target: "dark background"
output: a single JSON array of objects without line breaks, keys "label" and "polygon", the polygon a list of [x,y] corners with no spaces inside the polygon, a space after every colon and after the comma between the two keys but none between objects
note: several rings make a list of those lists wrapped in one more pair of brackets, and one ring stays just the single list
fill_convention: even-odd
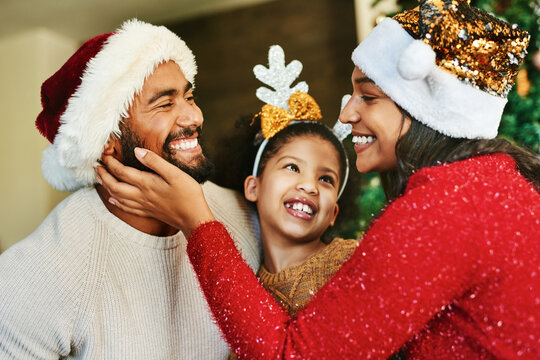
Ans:
[{"label": "dark background", "polygon": [[354,4],[352,0],[280,0],[174,24],[164,24],[178,34],[194,52],[198,66],[195,97],[205,117],[204,140],[205,151],[212,159],[219,148],[218,142],[222,135],[233,130],[234,122],[242,116],[258,113],[263,104],[255,95],[256,88],[264,85],[254,77],[252,70],[257,63],[268,67],[268,50],[271,45],[281,45],[284,50],[286,64],[295,59],[303,63],[303,70],[295,84],[299,81],[306,81],[309,86],[309,92],[321,107],[326,125],[333,125],[338,118],[341,98],[345,94],[351,92],[350,78],[353,68],[350,56],[357,43],[355,28]]},{"label": "dark background", "polygon": [[[296,59],[303,63],[303,71],[293,85],[303,80],[309,84],[309,94],[314,97],[322,110],[324,123],[332,127],[339,117],[342,96],[353,91],[350,79],[354,66],[351,60],[352,51],[357,45],[354,0],[278,0],[267,3],[181,22],[164,24],[182,38],[195,54],[198,66],[198,74],[195,80],[195,91],[196,101],[202,110],[205,119],[202,143],[206,154],[216,165],[216,173],[212,180],[221,185],[234,188],[238,185],[235,163],[240,158],[235,154],[230,154],[230,147],[227,143],[236,131],[235,124],[241,117],[250,117],[259,112],[264,103],[255,96],[256,88],[266,85],[256,79],[253,73],[253,67],[258,64],[268,67],[268,50],[271,45],[279,45],[284,49],[286,65]],[[360,191],[359,175],[354,168],[355,153],[348,143],[351,168],[350,180],[339,203],[340,211],[335,226],[328,231],[327,238],[337,235],[343,237],[357,237],[359,210],[356,200]]]}]

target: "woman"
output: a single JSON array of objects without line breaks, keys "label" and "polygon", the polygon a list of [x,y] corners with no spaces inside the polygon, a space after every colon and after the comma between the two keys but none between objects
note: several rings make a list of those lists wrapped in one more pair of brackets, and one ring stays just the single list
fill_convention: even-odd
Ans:
[{"label": "woman", "polygon": [[401,347],[408,358],[429,359],[475,359],[512,358],[535,359],[540,357],[540,253],[537,246],[540,229],[540,165],[538,157],[495,137],[506,99],[529,39],[527,34],[463,2],[425,2],[418,8],[382,21],[353,53],[353,96],[341,114],[341,121],[353,124],[353,139],[357,155],[356,168],[361,172],[380,171],[390,203],[368,231],[354,255],[295,318],[291,318],[258,283],[253,273],[243,262],[224,227],[214,219],[201,197],[199,186],[146,150],[137,149],[139,159],[164,177],[165,182],[154,175],[135,180],[141,174],[106,160],[107,166],[121,179],[138,185],[118,184],[101,169],[100,174],[120,205],[139,213],[156,212],[191,236],[188,243],[188,253],[211,308],[227,340],[241,359],[303,358],[319,359],[340,358],[352,359],[385,358]]}]

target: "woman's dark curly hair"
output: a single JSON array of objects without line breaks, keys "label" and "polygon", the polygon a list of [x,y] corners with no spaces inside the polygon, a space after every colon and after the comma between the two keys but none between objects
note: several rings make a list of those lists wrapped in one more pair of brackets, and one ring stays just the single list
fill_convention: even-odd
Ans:
[{"label": "woman's dark curly hair", "polygon": [[518,171],[540,192],[540,160],[539,156],[527,150],[512,144],[507,140],[498,138],[492,139],[477,139],[453,138],[442,134],[419,122],[402,109],[404,123],[406,116],[412,120],[409,130],[397,141],[395,149],[397,161],[397,168],[381,174],[381,181],[388,200],[393,200],[404,193],[409,177],[415,172],[423,168],[463,160],[475,156],[499,153],[504,153],[512,157],[516,162]]}]

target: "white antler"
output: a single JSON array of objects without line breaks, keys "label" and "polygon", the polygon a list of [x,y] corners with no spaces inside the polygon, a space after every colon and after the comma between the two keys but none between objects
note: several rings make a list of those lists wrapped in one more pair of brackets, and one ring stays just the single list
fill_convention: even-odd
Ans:
[{"label": "white antler", "polygon": [[285,67],[285,57],[283,49],[278,45],[274,45],[270,47],[268,54],[269,67],[267,68],[262,65],[256,65],[253,70],[256,78],[265,84],[271,86],[274,90],[264,87],[259,87],[256,92],[256,96],[265,103],[288,110],[288,101],[290,96],[297,91],[308,92],[309,86],[303,81],[291,88],[292,83],[295,81],[302,71],[302,63],[297,60],[293,60]]},{"label": "white antler", "polygon": [[[350,124],[345,124],[343,123],[338,119],[335,124],[333,128],[333,131],[340,141],[342,141],[351,133],[352,129],[352,125]],[[344,110],[343,109],[351,97],[351,95],[345,95],[342,97],[341,106],[341,110]]]}]

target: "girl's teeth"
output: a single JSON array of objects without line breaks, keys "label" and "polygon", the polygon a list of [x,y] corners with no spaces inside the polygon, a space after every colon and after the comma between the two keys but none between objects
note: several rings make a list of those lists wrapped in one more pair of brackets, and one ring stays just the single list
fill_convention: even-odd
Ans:
[{"label": "girl's teeth", "polygon": [[312,213],[313,215],[313,210],[306,204],[298,203],[294,203],[292,206],[288,204],[286,206],[293,209],[294,210],[303,212],[311,215]]},{"label": "girl's teeth", "polygon": [[367,144],[376,141],[376,137],[372,136],[353,136],[352,140],[354,144]]}]

